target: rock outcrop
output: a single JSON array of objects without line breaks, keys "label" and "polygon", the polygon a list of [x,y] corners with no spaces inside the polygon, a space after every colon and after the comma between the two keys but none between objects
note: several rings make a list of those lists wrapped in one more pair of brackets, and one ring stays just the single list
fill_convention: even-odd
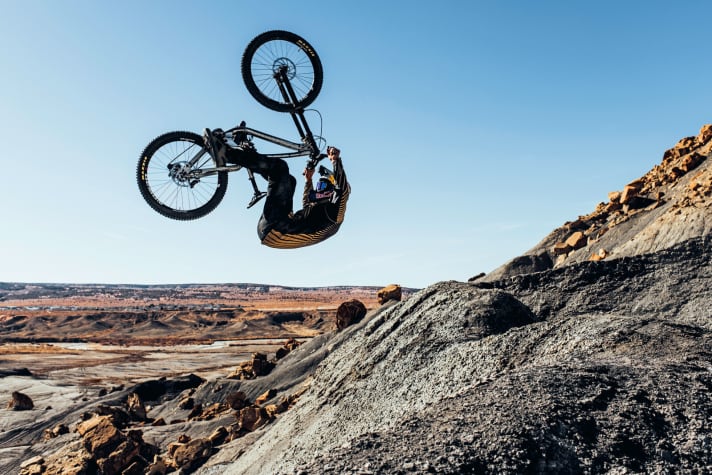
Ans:
[{"label": "rock outcrop", "polygon": [[382,305],[387,302],[391,300],[400,301],[402,297],[402,289],[400,285],[395,284],[391,284],[381,289],[377,292],[378,303]]},{"label": "rock outcrop", "polygon": [[418,292],[407,300],[374,313],[358,326],[348,328],[332,338],[332,351],[318,368],[310,387],[297,406],[272,423],[262,437],[235,460],[201,468],[203,474],[232,473],[397,473],[658,472],[705,472],[712,463],[712,428],[709,424],[712,357],[712,242],[703,236],[653,254],[595,262],[586,261],[561,268],[497,281],[468,284],[445,281]]},{"label": "rock outcrop", "polygon": [[[712,234],[712,162],[709,158],[712,154],[712,125],[704,125],[698,135],[681,139],[675,146],[664,153],[662,162],[643,176],[625,185],[621,191],[609,192],[607,203],[600,203],[593,212],[566,223],[552,232],[533,248],[485,276],[479,276],[473,280],[490,281],[590,260],[596,261],[637,255],[661,250],[695,237]],[[522,261],[535,260],[541,264],[536,269],[531,266],[522,266]]]},{"label": "rock outcrop", "polygon": [[341,303],[337,309],[336,320],[337,329],[340,330],[354,324],[359,322],[366,314],[367,310],[364,304],[358,300],[354,299]]},{"label": "rock outcrop", "polygon": [[31,398],[27,395],[18,391],[14,391],[11,395],[11,399],[8,403],[6,407],[11,410],[20,411],[31,410],[34,408],[34,404]]}]

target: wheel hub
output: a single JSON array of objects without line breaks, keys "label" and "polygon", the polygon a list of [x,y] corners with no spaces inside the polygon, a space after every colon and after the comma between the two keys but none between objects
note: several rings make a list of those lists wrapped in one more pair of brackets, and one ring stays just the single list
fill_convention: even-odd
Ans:
[{"label": "wheel hub", "polygon": [[289,80],[293,80],[296,75],[296,66],[293,61],[288,58],[284,57],[280,57],[275,60],[273,64],[273,74],[277,75],[284,70]]},{"label": "wheel hub", "polygon": [[192,187],[193,185],[190,178],[190,174],[191,168],[186,161],[174,163],[169,165],[169,176],[172,180],[177,186],[186,187]]}]

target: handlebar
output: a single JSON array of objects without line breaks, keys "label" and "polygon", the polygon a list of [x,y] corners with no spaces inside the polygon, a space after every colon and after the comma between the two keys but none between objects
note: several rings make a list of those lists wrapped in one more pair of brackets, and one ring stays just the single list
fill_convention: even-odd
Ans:
[{"label": "handlebar", "polygon": [[317,157],[312,159],[308,161],[307,166],[306,168],[311,170],[315,169],[317,164],[322,160],[328,156],[328,155],[322,153],[317,156]]}]

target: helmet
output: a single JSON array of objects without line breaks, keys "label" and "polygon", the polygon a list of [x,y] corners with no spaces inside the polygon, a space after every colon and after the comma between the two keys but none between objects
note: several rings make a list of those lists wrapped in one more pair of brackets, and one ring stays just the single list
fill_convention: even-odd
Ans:
[{"label": "helmet", "polygon": [[319,202],[330,201],[335,193],[335,189],[333,177],[329,176],[322,176],[316,184],[316,190],[311,192],[309,197],[311,202]]},{"label": "helmet", "polygon": [[332,179],[328,176],[323,176],[325,177],[320,177],[316,185],[316,191],[319,193],[323,193],[330,192],[334,190],[334,185]]}]

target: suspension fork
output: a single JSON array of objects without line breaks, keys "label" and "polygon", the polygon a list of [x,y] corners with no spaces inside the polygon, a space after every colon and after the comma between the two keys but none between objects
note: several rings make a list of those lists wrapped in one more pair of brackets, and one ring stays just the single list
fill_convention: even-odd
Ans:
[{"label": "suspension fork", "polygon": [[[313,161],[319,154],[319,150],[315,140],[304,115],[304,111],[302,107],[296,108],[289,112],[291,116],[302,140],[310,146],[312,151],[310,155]],[[281,93],[285,101],[294,105],[297,103],[297,98],[287,75],[287,67],[282,67],[274,76]]]}]

